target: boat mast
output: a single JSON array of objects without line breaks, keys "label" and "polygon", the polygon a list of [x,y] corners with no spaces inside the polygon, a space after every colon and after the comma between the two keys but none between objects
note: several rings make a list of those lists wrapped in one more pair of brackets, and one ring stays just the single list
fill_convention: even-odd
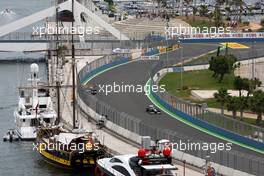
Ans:
[{"label": "boat mast", "polygon": [[59,33],[59,29],[58,16],[58,1],[55,2],[57,3],[56,10],[56,27],[57,31],[56,38],[56,55],[57,53],[56,60],[56,67],[57,65],[56,72],[56,77],[57,77],[56,81],[57,97],[57,124],[61,123],[60,122],[60,113],[61,115],[60,108],[60,84],[58,72],[59,64],[59,35],[58,37]]},{"label": "boat mast", "polygon": [[[72,47],[72,81],[73,87],[72,91],[74,92],[72,92],[73,98],[72,96],[73,100],[73,129],[77,128],[76,127],[76,112],[75,114],[76,109],[75,105],[76,105],[75,84],[75,50],[74,41],[74,37],[73,32],[71,37]],[[74,0],[72,0],[72,30],[74,27]]]}]

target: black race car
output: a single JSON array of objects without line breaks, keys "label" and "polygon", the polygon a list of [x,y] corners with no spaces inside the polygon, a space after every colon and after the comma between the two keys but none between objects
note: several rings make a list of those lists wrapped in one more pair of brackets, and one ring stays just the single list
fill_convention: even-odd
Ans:
[{"label": "black race car", "polygon": [[149,105],[146,109],[146,113],[147,112],[151,114],[161,114],[161,111],[153,105]]},{"label": "black race car", "polygon": [[93,95],[96,95],[98,93],[97,88],[97,86],[92,84],[93,85],[88,85],[88,90],[87,91]]},{"label": "black race car", "polygon": [[96,95],[97,93],[97,89],[96,88],[92,88],[91,87],[90,92],[92,95]]}]

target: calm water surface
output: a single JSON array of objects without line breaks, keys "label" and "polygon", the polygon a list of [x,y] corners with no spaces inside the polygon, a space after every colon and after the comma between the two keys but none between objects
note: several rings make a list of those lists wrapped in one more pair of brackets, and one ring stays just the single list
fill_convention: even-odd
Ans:
[{"label": "calm water surface", "polygon": [[[59,168],[55,166],[45,162],[37,152],[33,150],[33,142],[15,142],[11,143],[7,142],[3,142],[1,138],[0,143],[0,176],[76,176],[84,176],[92,175],[91,171],[88,170],[84,171],[76,171]],[[16,106],[18,94],[17,89],[18,86],[26,82],[30,72],[29,64],[20,64],[13,63],[11,64],[0,64],[0,138],[4,135],[9,128],[14,128],[14,122],[13,111]],[[40,68],[40,76],[42,80],[46,80],[46,65],[43,63],[39,64]]]}]

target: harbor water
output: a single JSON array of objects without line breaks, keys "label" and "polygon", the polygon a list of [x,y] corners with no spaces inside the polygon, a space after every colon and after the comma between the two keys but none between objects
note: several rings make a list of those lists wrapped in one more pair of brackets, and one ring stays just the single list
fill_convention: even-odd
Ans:
[{"label": "harbor water", "polygon": [[[51,164],[46,162],[34,149],[33,142],[27,141],[22,141],[10,143],[8,142],[3,142],[1,139],[0,144],[0,176],[64,176],[89,176],[93,175],[93,169],[80,171],[81,170],[68,170],[64,168],[60,168]],[[20,63],[0,63],[0,80],[1,84],[0,89],[0,133],[1,137],[6,133],[8,129],[14,128],[14,121],[13,112],[16,107],[18,96],[18,91],[17,87],[27,82],[27,79],[30,75],[30,64]],[[40,67],[40,76],[41,80],[46,80],[46,63],[38,63]]]}]

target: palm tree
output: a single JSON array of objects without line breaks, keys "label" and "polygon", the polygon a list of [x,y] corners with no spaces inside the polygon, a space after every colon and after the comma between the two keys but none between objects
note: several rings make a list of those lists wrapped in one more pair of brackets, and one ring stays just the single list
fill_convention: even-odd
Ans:
[{"label": "palm tree", "polygon": [[244,79],[239,76],[237,76],[236,78],[235,76],[234,83],[234,88],[239,91],[239,97],[243,96],[242,95],[242,90],[245,90],[245,79]]},{"label": "palm tree", "polygon": [[259,125],[262,120],[262,115],[264,112],[264,92],[260,90],[254,92],[252,97],[249,100],[249,106],[251,110],[252,111],[257,114],[257,118],[256,123]]},{"label": "palm tree", "polygon": [[165,7],[166,5],[166,1],[164,0],[155,0],[158,4],[159,9],[161,7]]},{"label": "palm tree", "polygon": [[229,97],[229,95],[227,89],[223,88],[220,88],[217,93],[214,94],[214,96],[217,102],[219,102],[221,105],[221,114],[224,115],[224,106]]},{"label": "palm tree", "polygon": [[209,11],[207,6],[205,5],[201,5],[199,11],[200,16],[205,16],[203,17],[207,16]]},{"label": "palm tree", "polygon": [[240,111],[240,119],[244,118],[243,117],[243,113],[246,108],[247,108],[248,104],[248,99],[243,97],[242,94],[242,90],[246,90],[249,84],[249,80],[246,78],[241,78],[240,76],[236,76],[238,77],[235,77],[234,82],[234,88],[239,91],[239,99],[240,109],[239,107]]},{"label": "palm tree", "polygon": [[253,78],[255,79],[248,80],[247,84],[245,85],[245,89],[247,92],[247,98],[248,98],[250,94],[251,94],[255,91],[257,87],[260,87],[262,83],[258,78]]},{"label": "palm tree", "polygon": [[195,17],[198,11],[198,9],[194,4],[192,8],[193,8],[193,21],[195,21]]},{"label": "palm tree", "polygon": [[185,4],[186,4],[185,13],[186,18],[188,19],[188,9],[189,11],[190,3],[193,1],[191,0],[184,0]]},{"label": "palm tree", "polygon": [[234,119],[235,118],[237,117],[237,112],[239,109],[240,104],[239,100],[240,101],[238,97],[232,97],[230,96],[227,101],[226,104],[227,109],[228,111],[232,111],[232,115]]},{"label": "palm tree", "polygon": [[241,22],[241,18],[243,10],[244,1],[242,0],[232,0],[231,3],[233,5],[237,7],[239,7],[239,22]]},{"label": "palm tree", "polygon": [[243,114],[245,109],[248,108],[248,99],[242,96],[243,97],[239,97],[239,103],[238,101],[239,105],[240,115],[240,120],[244,119],[243,118]]},{"label": "palm tree", "polygon": [[220,12],[220,6],[224,4],[225,0],[216,0],[216,2],[214,14],[214,18],[215,26],[217,27],[221,26],[222,22],[222,16]]}]

